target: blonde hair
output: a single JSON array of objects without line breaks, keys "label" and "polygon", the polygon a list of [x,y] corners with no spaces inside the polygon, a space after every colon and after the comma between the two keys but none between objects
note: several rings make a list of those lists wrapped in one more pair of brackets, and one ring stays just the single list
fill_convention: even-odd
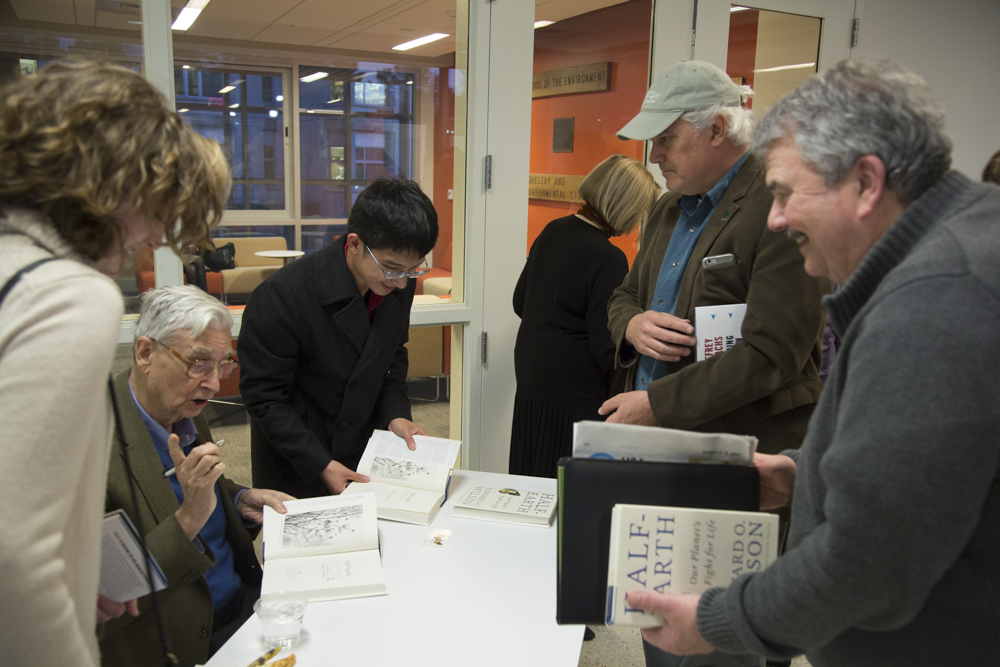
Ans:
[{"label": "blonde hair", "polygon": [[167,108],[165,97],[137,73],[115,65],[93,61],[71,60],[52,64],[0,90],[0,202],[38,209],[75,251],[95,261],[117,250],[124,241],[122,224],[111,215],[121,205],[128,204],[147,217],[165,222],[167,242],[176,250],[185,245],[204,243],[212,226],[220,222],[231,185],[229,170],[219,145],[185,126],[180,116]]},{"label": "blonde hair", "polygon": [[619,154],[613,154],[600,163],[583,179],[578,189],[580,196],[598,215],[602,216],[616,236],[628,234],[639,224],[644,221],[649,211],[660,195],[660,187],[646,168],[635,159]]}]

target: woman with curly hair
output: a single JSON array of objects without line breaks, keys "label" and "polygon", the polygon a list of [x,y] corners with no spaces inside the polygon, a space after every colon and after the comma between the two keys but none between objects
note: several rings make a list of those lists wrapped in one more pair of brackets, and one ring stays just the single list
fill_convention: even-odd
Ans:
[{"label": "woman with curly hair", "polygon": [[610,242],[611,237],[627,234],[643,221],[661,192],[648,170],[635,159],[618,154],[601,161],[581,182],[578,192],[585,203],[576,214],[549,222],[533,244],[513,296],[514,310],[521,319],[514,352],[516,390],[508,469],[511,474],[556,477],[558,459],[571,453],[573,423],[582,420],[602,420],[597,411],[608,397],[616,350],[608,328],[607,305],[612,292],[621,284],[629,269],[625,254]]},{"label": "woman with curly hair", "polygon": [[123,609],[97,610],[101,528],[112,421],[107,382],[123,311],[121,292],[110,277],[118,273],[129,254],[145,244],[157,248],[165,237],[172,248],[203,241],[223,212],[230,185],[229,172],[219,146],[195,134],[165,104],[165,98],[137,73],[110,64],[80,61],[53,64],[0,90],[0,397],[3,442],[0,448],[0,601],[0,653],[5,664],[99,665],[94,621]]}]

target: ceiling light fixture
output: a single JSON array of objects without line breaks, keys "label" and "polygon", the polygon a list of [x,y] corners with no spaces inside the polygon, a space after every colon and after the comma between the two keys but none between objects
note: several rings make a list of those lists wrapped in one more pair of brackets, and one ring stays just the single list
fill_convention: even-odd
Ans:
[{"label": "ceiling light fixture", "polygon": [[450,36],[445,33],[434,33],[393,47],[392,50],[403,51],[409,50]]},{"label": "ceiling light fixture", "polygon": [[240,106],[239,103],[236,103],[231,105],[227,108],[233,109],[237,108]]},{"label": "ceiling light fixture", "polygon": [[779,66],[768,68],[754,70],[755,73],[769,72],[773,72],[796,69],[815,68],[815,61],[810,63],[804,63],[792,65]]},{"label": "ceiling light fixture", "polygon": [[182,69],[190,69],[191,66],[189,65],[184,65],[183,64]]},{"label": "ceiling light fixture", "polygon": [[730,7],[730,13],[734,13],[738,12],[747,11],[751,9],[750,7],[741,6],[737,6],[735,5]]},{"label": "ceiling light fixture", "polygon": [[173,30],[182,31],[188,30],[200,14],[205,7],[209,4],[210,0],[189,0],[181,11],[171,27]]},{"label": "ceiling light fixture", "polygon": [[274,99],[278,102],[282,102],[283,100],[283,95],[277,95]]},{"label": "ceiling light fixture", "polygon": [[545,27],[554,23],[553,21],[544,20],[534,21],[534,29]]},{"label": "ceiling light fixture", "polygon": [[187,108],[183,108],[178,110],[178,113],[185,113],[189,111],[189,109]]},{"label": "ceiling light fixture", "polygon": [[223,88],[219,90],[219,94],[224,94],[230,92],[235,89],[236,85],[228,85]]},{"label": "ceiling light fixture", "polygon": [[300,78],[300,82],[305,82],[307,83],[316,81],[320,79],[328,77],[330,73],[321,71]]}]

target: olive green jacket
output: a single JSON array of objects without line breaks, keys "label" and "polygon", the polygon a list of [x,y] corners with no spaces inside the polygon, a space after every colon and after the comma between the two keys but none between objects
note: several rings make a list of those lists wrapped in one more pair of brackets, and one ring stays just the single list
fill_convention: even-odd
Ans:
[{"label": "olive green jacket", "polygon": [[[136,478],[142,523],[147,536],[147,546],[168,579],[168,587],[158,593],[169,640],[182,666],[203,663],[207,660],[213,621],[212,597],[204,575],[215,563],[215,556],[199,535],[200,548],[185,536],[175,517],[179,504],[169,481],[162,476],[164,468],[147,429],[132,398],[128,384],[128,370],[114,379],[115,392],[131,463]],[[103,666],[163,666],[160,638],[149,595],[139,599],[140,615],[136,618],[127,615],[97,626]],[[233,505],[233,498],[242,487],[222,477],[217,481],[227,522],[227,539],[233,551],[235,570],[248,585],[259,588],[262,573],[253,548],[253,535],[243,525]],[[116,430],[110,458],[107,487],[106,510],[124,509],[135,524],[135,516],[119,439]],[[208,423],[203,414],[194,419],[198,432],[197,444],[212,441]]]},{"label": "olive green jacket", "polygon": [[[647,386],[651,406],[660,426],[682,429],[755,435],[760,439],[760,451],[773,452],[799,446],[823,386],[819,378],[825,315],[821,299],[831,288],[828,280],[809,277],[804,271],[803,260],[795,244],[784,235],[769,231],[766,225],[772,197],[766,187],[763,163],[752,154],[738,171],[713,212],[693,250],[680,284],[675,316],[695,322],[695,307],[744,303],[749,306],[742,326],[743,339],[729,350],[697,363],[695,351],[681,361],[667,364],[667,375]],[[628,368],[627,389],[633,389],[639,354],[625,338],[628,321],[650,308],[661,265],[680,214],[676,193],[667,193],[654,205],[642,237],[640,250],[627,277],[609,301],[609,327],[616,345],[617,365]],[[701,264],[705,257],[732,253],[737,262],[731,267],[706,269]]]}]

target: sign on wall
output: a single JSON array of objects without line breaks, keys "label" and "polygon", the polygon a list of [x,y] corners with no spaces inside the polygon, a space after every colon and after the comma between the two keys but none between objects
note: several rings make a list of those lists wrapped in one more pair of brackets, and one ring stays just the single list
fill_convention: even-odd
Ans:
[{"label": "sign on wall", "polygon": [[611,61],[564,68],[533,74],[532,98],[544,97],[596,91],[606,91],[610,89],[611,71]]},{"label": "sign on wall", "polygon": [[578,175],[529,174],[529,198],[576,203],[584,203],[578,193],[578,188],[585,176]]}]

